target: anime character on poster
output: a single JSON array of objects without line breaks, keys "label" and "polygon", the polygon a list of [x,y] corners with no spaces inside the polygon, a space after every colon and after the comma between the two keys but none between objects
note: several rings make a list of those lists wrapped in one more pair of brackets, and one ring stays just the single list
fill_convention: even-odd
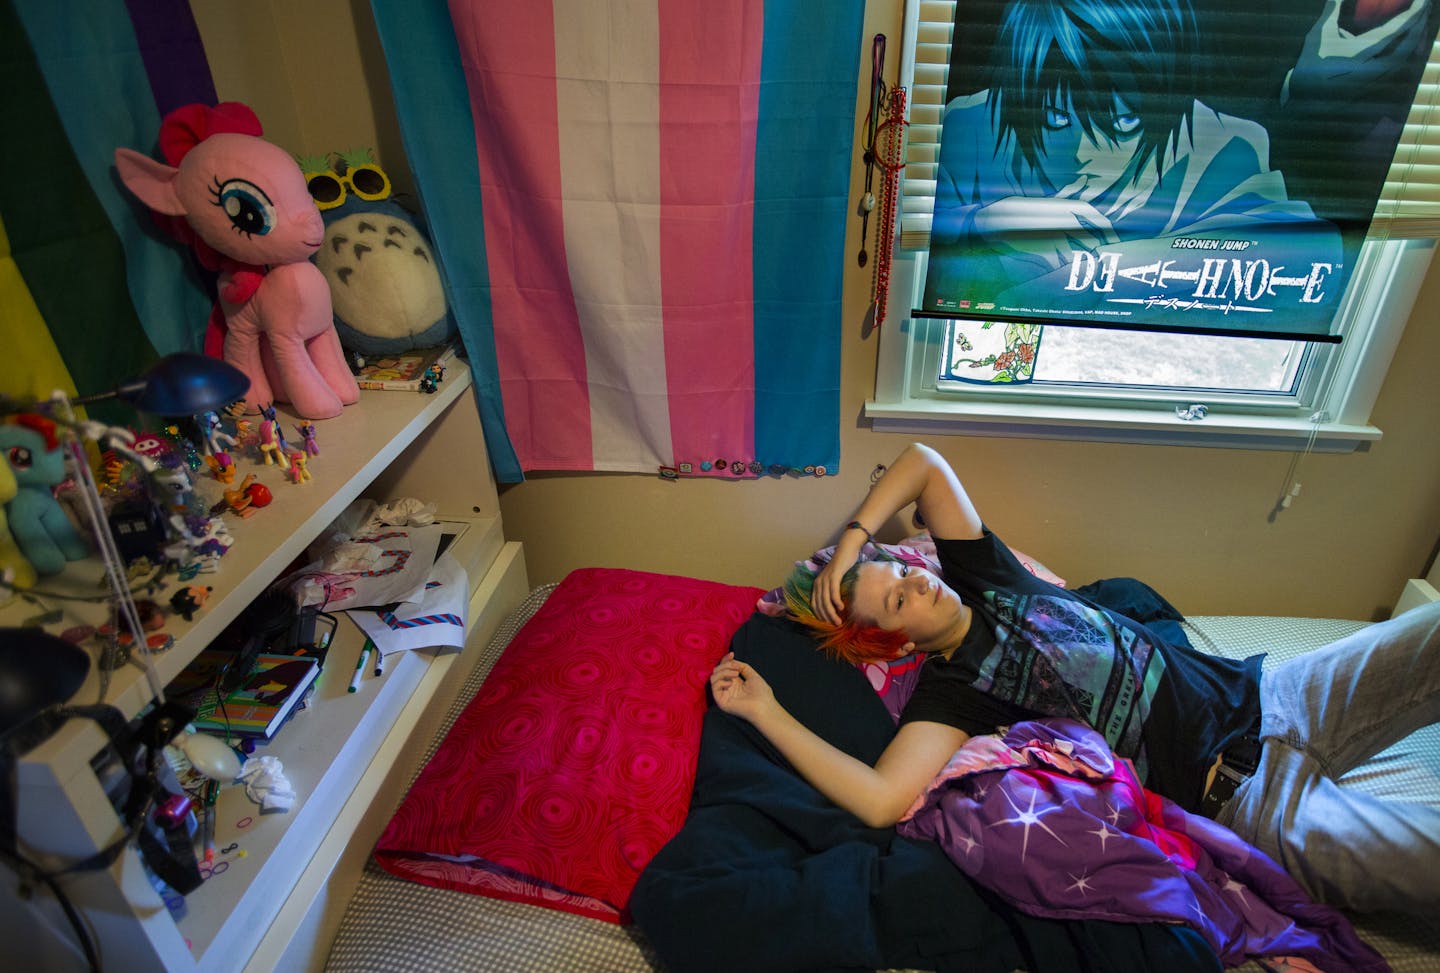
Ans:
[{"label": "anime character on poster", "polygon": [[359,398],[359,389],[345,361],[334,325],[328,284],[309,258],[323,243],[324,225],[297,163],[279,147],[261,138],[261,125],[247,105],[231,102],[215,106],[187,105],[168,114],[161,125],[160,145],[169,165],[127,148],[117,148],[115,158],[119,176],[132,193],[167,221],[171,233],[194,246],[203,265],[219,273],[218,290],[223,321],[223,357],[251,379],[245,405],[250,413],[273,401],[288,401],[299,416],[309,419],[332,418]]},{"label": "anime character on poster", "polygon": [[1423,0],[1404,5],[1375,0],[1346,15],[1337,1],[1320,6],[1301,0],[1251,10],[1230,0],[982,0],[963,7],[942,131],[925,309],[936,311],[1053,316],[1183,318],[1186,324],[1281,331],[1327,330],[1394,148],[1397,129],[1380,138],[1357,123],[1407,109],[1415,88],[1401,79],[1424,63],[1430,4]]}]

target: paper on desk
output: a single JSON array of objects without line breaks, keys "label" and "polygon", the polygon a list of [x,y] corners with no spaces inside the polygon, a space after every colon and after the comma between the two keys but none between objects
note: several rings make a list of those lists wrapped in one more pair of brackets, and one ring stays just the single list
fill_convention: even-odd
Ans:
[{"label": "paper on desk", "polygon": [[463,647],[466,628],[469,586],[465,570],[453,556],[447,553],[437,559],[426,582],[420,603],[406,603],[391,611],[377,611],[369,609],[351,609],[347,613],[371,640],[382,655],[418,648]]},{"label": "paper on desk", "polygon": [[439,525],[420,527],[381,527],[350,537],[331,534],[311,546],[309,553],[315,560],[298,574],[294,589],[301,605],[319,604],[326,611],[350,610],[404,602],[413,606],[421,603],[425,584],[435,563],[443,533]]}]

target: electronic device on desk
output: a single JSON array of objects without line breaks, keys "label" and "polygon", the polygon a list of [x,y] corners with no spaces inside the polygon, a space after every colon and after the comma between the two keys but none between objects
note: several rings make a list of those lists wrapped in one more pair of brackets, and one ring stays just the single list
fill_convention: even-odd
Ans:
[{"label": "electronic device on desk", "polygon": [[290,630],[283,644],[272,646],[272,651],[297,655],[307,655],[315,658],[322,668],[338,624],[336,617],[313,606],[305,606],[296,613]]},{"label": "electronic device on desk", "polygon": [[220,677],[219,688],[226,692],[234,691],[253,669],[259,656],[264,653],[306,656],[312,658],[322,667],[337,624],[333,616],[310,607],[298,610],[291,596],[283,590],[273,589],[259,596],[248,606],[216,637],[202,654],[208,657],[211,670],[217,661],[229,660]]},{"label": "electronic device on desk", "polygon": [[262,594],[243,610],[211,643],[202,655],[210,655],[212,659],[221,660],[228,656],[231,661],[223,666],[218,685],[219,690],[227,693],[234,690],[249,674],[260,654],[269,651],[272,644],[289,634],[295,624],[296,608],[293,600],[283,592],[272,590]]},{"label": "electronic device on desk", "polygon": [[194,710],[193,726],[229,737],[269,739],[300,706],[323,665],[338,622],[333,616],[309,607],[297,610],[292,598],[283,591],[272,589],[255,600],[175,677],[167,688],[167,697]]}]

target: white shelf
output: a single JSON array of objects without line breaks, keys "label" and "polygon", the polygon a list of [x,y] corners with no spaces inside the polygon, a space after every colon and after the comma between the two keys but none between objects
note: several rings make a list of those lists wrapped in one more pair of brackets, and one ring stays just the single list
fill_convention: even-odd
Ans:
[{"label": "white shelf", "polygon": [[[318,424],[321,453],[312,461],[312,483],[285,483],[277,470],[248,464],[239,475],[257,470],[276,500],[251,518],[231,521],[236,544],[221,560],[221,571],[195,579],[215,589],[192,625],[172,615],[165,630],[176,636],[176,646],[157,657],[160,681],[167,683],[285,570],[352,500],[366,493],[380,500],[409,495],[436,501],[446,521],[463,525],[449,549],[467,570],[472,594],[465,652],[406,652],[392,657],[383,677],[365,676],[358,693],[346,690],[362,640],[352,622],[343,617],[315,696],[260,753],[278,756],[299,799],[288,812],[262,816],[237,784],[221,790],[215,844],[224,868],[186,898],[186,915],[176,923],[147,881],[136,850],[128,848],[110,869],[63,878],[67,895],[80,906],[107,968],[179,971],[266,971],[320,961],[348,893],[328,886],[333,875],[357,876],[443,711],[505,614],[524,598],[528,587],[521,545],[505,541],[478,421],[468,401],[456,402],[469,387],[468,371],[457,370],[435,395],[369,390],[338,419]],[[91,855],[120,835],[120,824],[88,762],[106,741],[89,721],[73,720],[18,764],[20,847],[49,868]],[[84,969],[79,952],[54,902],[43,895],[21,908],[7,884],[0,882],[0,935],[21,942],[20,959],[45,970]],[[132,717],[149,701],[149,685],[139,667],[114,672],[105,700]],[[41,583],[45,591],[94,592],[99,566],[84,561]],[[99,621],[100,606],[66,602],[66,619],[51,629]],[[35,607],[14,603],[0,611],[0,624],[16,624]],[[94,671],[72,702],[94,703],[100,686]],[[28,933],[47,927],[54,931],[48,938]]]},{"label": "white shelf", "polygon": [[[168,616],[165,630],[175,637],[175,647],[153,656],[162,686],[168,683],[298,556],[343,510],[470,386],[469,370],[458,368],[434,395],[391,391],[362,391],[360,401],[334,420],[317,421],[317,439],[322,452],[311,461],[312,482],[297,485],[287,481],[277,468],[247,459],[237,465],[237,479],[252,473],[274,493],[274,502],[247,519],[225,515],[236,544],[220,559],[218,572],[198,575],[191,583],[213,587],[205,606],[187,623],[178,613]],[[80,772],[105,741],[97,726],[86,721],[73,721],[26,757],[28,763],[45,763],[61,778]],[[134,663],[112,671],[105,701],[130,718],[150,701],[150,689],[142,668]],[[92,596],[103,591],[103,569],[96,560],[73,563],[62,575],[42,578],[35,588],[75,596]],[[56,631],[72,625],[105,621],[104,606],[52,599],[46,605],[66,611],[66,621],[46,627]],[[95,664],[72,703],[93,703],[99,699],[101,672]],[[18,599],[0,611],[0,625],[18,625],[37,608]],[[206,475],[197,479],[204,494],[218,495],[219,486]],[[160,601],[163,605],[176,586],[172,577]],[[290,430],[298,420],[281,412],[285,427]],[[93,641],[89,646],[93,662],[98,659],[99,647]]]},{"label": "white shelf", "polygon": [[[420,692],[430,673],[448,670],[459,650],[403,653],[392,657],[389,669],[379,678],[367,672],[357,693],[348,693],[348,681],[364,638],[350,620],[343,618],[311,705],[292,719],[272,743],[255,752],[277,756],[300,800],[286,813],[261,815],[240,786],[225,787],[217,804],[216,861],[225,863],[224,873],[212,876],[186,898],[187,913],[178,926],[205,971],[239,970],[285,901],[272,891],[294,887],[385,741],[402,723],[401,714],[411,705],[427,706],[436,687]],[[455,542],[457,556],[464,557],[482,544],[486,524],[478,524]],[[473,625],[468,638],[479,641]],[[232,845],[238,846],[230,853],[219,852]],[[472,587],[485,576],[472,579]]]}]

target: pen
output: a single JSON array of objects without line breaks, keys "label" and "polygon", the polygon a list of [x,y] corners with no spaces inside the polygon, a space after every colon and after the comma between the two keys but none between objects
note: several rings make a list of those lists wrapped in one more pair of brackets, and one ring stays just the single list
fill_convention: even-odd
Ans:
[{"label": "pen", "polygon": [[364,669],[368,658],[371,646],[371,642],[367,639],[360,652],[348,689],[351,694],[359,691]]},{"label": "pen", "polygon": [[376,651],[375,663],[373,673],[377,677],[383,675],[384,667],[384,656],[377,646]]},{"label": "pen", "polygon": [[216,802],[218,795],[219,785],[218,781],[208,781],[206,787],[204,806],[205,815],[203,836],[204,850],[204,859],[207,864],[213,863],[215,855],[215,826]]}]

